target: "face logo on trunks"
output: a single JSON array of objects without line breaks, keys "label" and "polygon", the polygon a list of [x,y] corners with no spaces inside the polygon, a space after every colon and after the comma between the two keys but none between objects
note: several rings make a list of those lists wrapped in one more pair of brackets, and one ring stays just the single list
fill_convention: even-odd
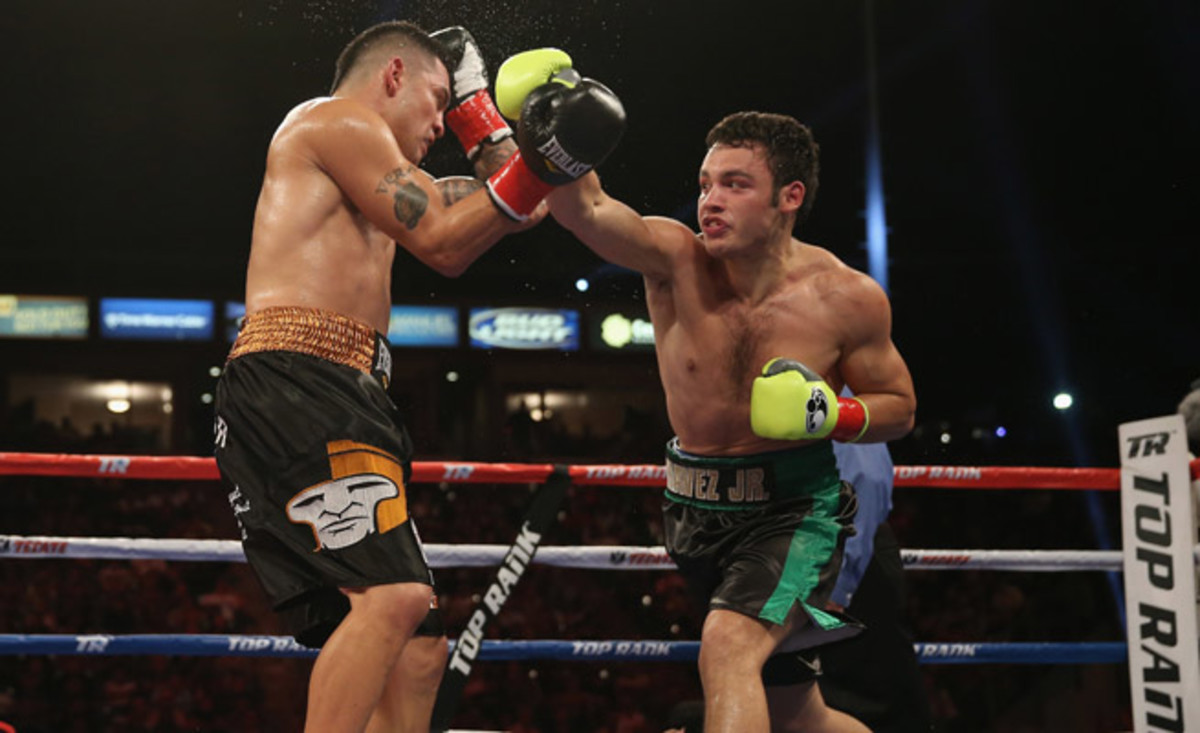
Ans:
[{"label": "face logo on trunks", "polygon": [[327,445],[330,464],[330,479],[304,489],[291,498],[286,507],[287,516],[294,523],[311,525],[318,550],[326,549],[337,550],[355,544],[374,532],[383,533],[407,521],[408,517],[402,466],[398,459],[390,454],[371,446],[350,441],[334,441]]}]

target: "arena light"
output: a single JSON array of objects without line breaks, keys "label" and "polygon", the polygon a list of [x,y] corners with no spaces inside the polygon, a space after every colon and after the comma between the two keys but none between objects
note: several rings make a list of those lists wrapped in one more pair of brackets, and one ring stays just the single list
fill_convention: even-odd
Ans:
[{"label": "arena light", "polygon": [[587,292],[590,287],[589,281],[585,278],[578,278],[575,283],[575,288],[580,292]]},{"label": "arena light", "polygon": [[1064,411],[1072,407],[1074,401],[1072,394],[1065,392],[1060,392],[1053,397],[1053,406],[1060,411]]},{"label": "arena light", "polygon": [[113,399],[109,399],[106,403],[106,408],[111,412],[118,414],[122,414],[128,412],[131,408],[131,402],[127,399],[115,398]]},{"label": "arena light", "polygon": [[995,429],[995,436],[999,438],[1007,437],[1007,429],[1003,426],[997,426]]}]

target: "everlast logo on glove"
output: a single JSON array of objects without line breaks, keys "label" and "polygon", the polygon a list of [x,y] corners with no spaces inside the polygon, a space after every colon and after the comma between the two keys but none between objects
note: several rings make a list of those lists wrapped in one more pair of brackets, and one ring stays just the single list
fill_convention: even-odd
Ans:
[{"label": "everlast logo on glove", "polygon": [[583,175],[590,170],[591,165],[576,160],[565,151],[555,136],[537,148],[538,152],[544,156],[547,162],[552,164],[562,172],[574,179]]}]

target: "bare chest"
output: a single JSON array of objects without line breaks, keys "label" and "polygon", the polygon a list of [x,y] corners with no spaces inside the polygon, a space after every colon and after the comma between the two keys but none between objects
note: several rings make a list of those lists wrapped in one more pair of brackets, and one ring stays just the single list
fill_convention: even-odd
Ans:
[{"label": "bare chest", "polygon": [[665,343],[664,379],[674,379],[683,390],[740,400],[748,396],[750,386],[766,362],[777,357],[796,359],[821,372],[829,371],[837,361],[837,339],[799,298],[791,302],[772,302],[750,305],[734,301],[710,309],[680,310],[675,327]]}]

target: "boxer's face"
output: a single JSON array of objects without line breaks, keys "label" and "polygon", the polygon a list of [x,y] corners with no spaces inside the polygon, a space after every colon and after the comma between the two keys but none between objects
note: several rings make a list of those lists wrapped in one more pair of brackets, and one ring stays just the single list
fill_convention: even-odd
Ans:
[{"label": "boxer's face", "polygon": [[404,81],[398,102],[402,107],[401,123],[402,127],[397,137],[402,152],[408,160],[415,164],[421,162],[434,142],[445,133],[443,114],[450,104],[450,82],[445,66],[438,59],[431,59],[424,63],[415,63],[405,66]]},{"label": "boxer's face", "polygon": [[698,217],[705,246],[714,257],[728,256],[745,250],[780,234],[781,230],[788,229],[786,233],[790,237],[790,226],[782,209],[798,206],[786,196],[773,201],[774,183],[763,148],[758,145],[736,147],[717,143],[708,152],[701,167],[699,181]]}]

